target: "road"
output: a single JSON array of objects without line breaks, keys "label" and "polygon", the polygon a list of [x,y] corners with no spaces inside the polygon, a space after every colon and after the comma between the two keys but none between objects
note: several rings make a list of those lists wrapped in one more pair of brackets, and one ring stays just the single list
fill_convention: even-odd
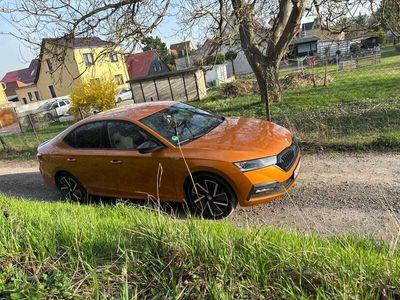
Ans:
[{"label": "road", "polygon": [[[269,225],[306,232],[313,232],[325,235],[345,233],[354,233],[373,236],[389,240],[398,235],[400,230],[400,155],[392,154],[329,154],[307,155],[303,158],[303,169],[296,184],[287,196],[265,204],[247,208],[239,208],[227,219],[232,223],[242,225]],[[59,199],[58,193],[46,187],[38,171],[37,161],[0,161],[0,193],[37,200],[55,201]]]}]

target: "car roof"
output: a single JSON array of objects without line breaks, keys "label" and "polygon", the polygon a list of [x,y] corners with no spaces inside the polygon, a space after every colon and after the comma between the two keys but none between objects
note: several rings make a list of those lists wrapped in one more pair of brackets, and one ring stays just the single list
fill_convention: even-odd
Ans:
[{"label": "car roof", "polygon": [[150,102],[140,103],[136,104],[134,103],[121,107],[102,112],[92,116],[86,119],[87,121],[91,121],[109,119],[126,119],[136,121],[169,107],[177,103],[176,101],[158,101],[156,102]]}]

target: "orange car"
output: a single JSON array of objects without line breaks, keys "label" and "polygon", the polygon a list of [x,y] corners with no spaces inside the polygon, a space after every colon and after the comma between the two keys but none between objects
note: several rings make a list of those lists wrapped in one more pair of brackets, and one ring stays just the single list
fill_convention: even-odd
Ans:
[{"label": "orange car", "polygon": [[64,198],[79,201],[85,200],[88,195],[137,199],[160,199],[164,201],[186,202],[192,211],[206,218],[221,218],[230,214],[238,204],[248,206],[265,202],[284,195],[292,186],[299,172],[300,166],[300,151],[296,138],[285,128],[263,120],[243,118],[224,118],[182,103],[169,101],[139,104],[98,114],[78,122],[38,148],[38,155],[41,173],[47,184],[60,190]]}]

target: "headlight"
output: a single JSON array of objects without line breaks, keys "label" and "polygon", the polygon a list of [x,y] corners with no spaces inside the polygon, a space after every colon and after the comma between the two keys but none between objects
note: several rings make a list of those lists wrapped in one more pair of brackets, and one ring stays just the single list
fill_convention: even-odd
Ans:
[{"label": "headlight", "polygon": [[271,156],[273,157],[268,157],[252,160],[245,161],[233,163],[243,172],[263,168],[268,166],[275,165],[277,162],[277,157],[275,156]]}]

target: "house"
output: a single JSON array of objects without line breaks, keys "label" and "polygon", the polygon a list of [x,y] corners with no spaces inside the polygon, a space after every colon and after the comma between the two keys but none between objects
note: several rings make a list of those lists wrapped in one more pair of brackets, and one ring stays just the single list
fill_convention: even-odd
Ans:
[{"label": "house", "polygon": [[184,41],[184,42],[173,44],[170,45],[170,51],[172,55],[178,58],[180,58],[191,54],[195,49],[191,41]]},{"label": "house", "polygon": [[56,38],[51,38],[43,39],[40,52],[37,69],[33,82],[24,86],[16,88],[16,92],[19,98],[23,103],[69,95],[76,84],[81,80],[97,80],[103,78],[107,79],[111,78],[115,79],[118,87],[125,87],[128,79],[128,74],[124,58],[120,51],[120,47],[112,47],[113,45],[97,37],[92,37],[88,38],[74,38],[70,39]]},{"label": "house", "polygon": [[150,50],[139,53],[132,54],[125,56],[125,61],[127,68],[128,74],[130,79],[152,75],[165,73],[169,73],[170,71],[168,67],[164,61],[160,57],[156,50]]},{"label": "house", "polygon": [[301,37],[301,36],[292,40],[289,46],[289,53],[288,57],[291,58],[302,57],[317,54],[319,37],[315,36],[307,36]]},{"label": "house", "polygon": [[32,84],[35,78],[39,61],[35,59],[31,61],[31,62],[28,68],[12,71],[5,74],[1,81],[4,85],[4,90],[8,100],[14,102],[18,102],[18,97],[16,91],[16,89]]}]

